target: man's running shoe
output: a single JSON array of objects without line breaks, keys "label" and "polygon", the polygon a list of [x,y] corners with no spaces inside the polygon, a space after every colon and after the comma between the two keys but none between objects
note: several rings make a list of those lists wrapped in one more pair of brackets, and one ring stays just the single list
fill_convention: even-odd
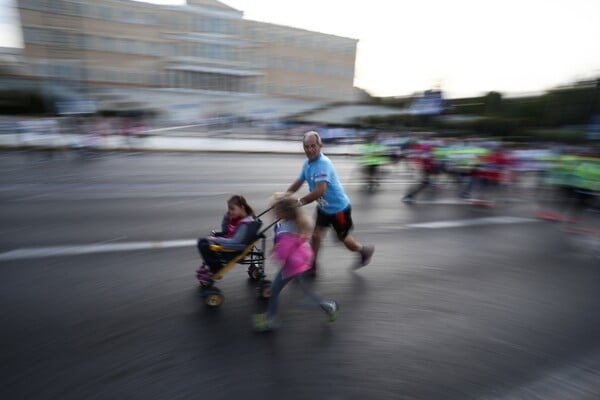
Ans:
[{"label": "man's running shoe", "polygon": [[365,245],[360,252],[360,259],[359,264],[356,268],[360,268],[368,265],[370,262],[376,248],[372,245]]},{"label": "man's running shoe", "polygon": [[325,304],[324,309],[328,316],[329,322],[334,322],[337,318],[337,317],[339,310],[339,305],[337,301],[333,300],[334,301],[329,301]]}]

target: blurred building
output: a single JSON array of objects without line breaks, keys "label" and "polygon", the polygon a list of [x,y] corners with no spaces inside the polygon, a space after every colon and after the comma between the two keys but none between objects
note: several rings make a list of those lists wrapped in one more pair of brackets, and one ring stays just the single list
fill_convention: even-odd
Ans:
[{"label": "blurred building", "polygon": [[153,101],[155,107],[168,104],[175,97],[185,93],[189,96],[211,93],[204,98],[227,103],[230,94],[260,95],[315,102],[351,101],[357,94],[353,87],[354,71],[357,40],[243,19],[243,12],[213,0],[188,0],[186,5],[176,6],[159,5],[127,0],[18,0],[24,46],[20,76],[29,79],[49,79],[77,85],[93,92],[107,91],[106,99],[117,99],[122,95],[129,96],[130,102]]},{"label": "blurred building", "polygon": [[429,116],[442,114],[446,107],[441,90],[435,89],[425,91],[422,95],[421,95],[414,98],[409,107],[409,111],[411,115],[424,116]]},{"label": "blurred building", "polygon": [[0,73],[7,76],[16,75],[20,74],[24,69],[22,53],[22,50],[18,48],[8,47],[0,47]]},{"label": "blurred building", "polygon": [[357,40],[260,22],[244,20],[243,27],[244,35],[247,39],[243,58],[260,71],[261,75],[257,81],[257,90],[263,93],[335,101],[351,101],[356,95],[353,86],[356,49]]}]

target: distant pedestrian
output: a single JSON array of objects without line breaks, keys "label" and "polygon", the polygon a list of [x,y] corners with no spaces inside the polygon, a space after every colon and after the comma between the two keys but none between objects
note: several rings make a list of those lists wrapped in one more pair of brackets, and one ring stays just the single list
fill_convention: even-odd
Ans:
[{"label": "distant pedestrian", "polygon": [[366,178],[366,187],[369,192],[374,191],[379,185],[381,169],[382,166],[389,164],[390,160],[388,156],[388,147],[378,139],[377,134],[371,133],[366,136],[366,142],[362,147],[362,154],[360,158],[360,161],[364,169],[364,173]]},{"label": "distant pedestrian", "polygon": [[441,168],[436,159],[434,153],[435,149],[433,145],[420,143],[412,146],[411,150],[415,151],[415,155],[412,157],[416,159],[418,168],[421,174],[420,182],[415,186],[409,189],[408,193],[401,199],[405,202],[410,203],[415,201],[417,195],[427,188],[431,186],[434,175],[435,176],[439,173]]},{"label": "distant pedestrian", "polygon": [[369,264],[375,249],[373,245],[362,245],[350,234],[353,224],[351,214],[351,203],[340,182],[333,164],[330,159],[321,152],[322,142],[320,135],[314,131],[310,131],[304,134],[303,141],[304,151],[307,157],[302,167],[300,175],[288,188],[287,192],[291,194],[299,190],[302,185],[307,181],[310,192],[298,200],[299,205],[305,205],[317,201],[316,221],[312,236],[311,243],[315,258],[310,273],[316,276],[317,268],[317,259],[326,228],[331,226],[336,231],[337,237],[350,251],[357,252],[359,257],[356,267],[365,266]]}]

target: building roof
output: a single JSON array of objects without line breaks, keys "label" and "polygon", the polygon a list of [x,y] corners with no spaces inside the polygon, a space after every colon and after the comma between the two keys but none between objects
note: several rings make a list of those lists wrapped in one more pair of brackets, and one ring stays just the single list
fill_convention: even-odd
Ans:
[{"label": "building roof", "polygon": [[186,0],[186,4],[191,5],[206,6],[210,7],[226,9],[231,10],[237,10],[237,9],[219,1],[215,0]]},{"label": "building roof", "polygon": [[409,110],[384,106],[374,105],[348,104],[350,105],[332,106],[325,109],[316,111],[312,113],[308,113],[298,118],[299,121],[310,123],[323,124],[328,124],[345,125],[352,124],[356,118],[372,116],[406,115]]}]

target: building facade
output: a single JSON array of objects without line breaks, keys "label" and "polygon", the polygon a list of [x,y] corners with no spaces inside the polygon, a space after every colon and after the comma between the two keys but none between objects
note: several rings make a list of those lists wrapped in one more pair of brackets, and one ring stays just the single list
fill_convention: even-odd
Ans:
[{"label": "building facade", "polygon": [[260,92],[286,96],[291,96],[339,101],[352,101],[356,45],[356,40],[266,23],[244,20],[244,35],[248,47],[244,49],[244,58],[262,73],[256,81]]},{"label": "building facade", "polygon": [[324,102],[337,101],[352,101],[354,94],[353,82],[357,40],[243,19],[243,12],[213,0],[188,0],[186,5],[176,6],[159,5],[127,0],[17,0],[24,43],[22,76],[29,78],[62,80],[89,88],[107,87],[134,90],[164,89],[259,94]]}]

